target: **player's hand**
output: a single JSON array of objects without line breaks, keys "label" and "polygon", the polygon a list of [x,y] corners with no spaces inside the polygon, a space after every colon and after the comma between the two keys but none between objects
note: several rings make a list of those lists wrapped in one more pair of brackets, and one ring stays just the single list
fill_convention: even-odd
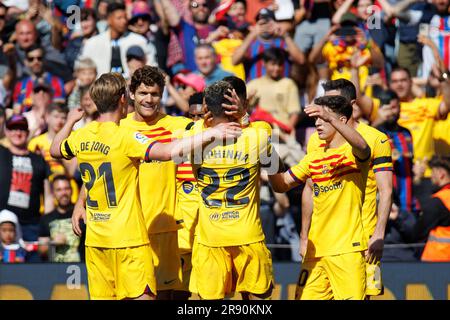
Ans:
[{"label": "player's hand", "polygon": [[83,232],[82,231],[80,227],[80,220],[83,220],[86,225],[86,210],[83,206],[75,205],[74,210],[72,216],[72,229],[75,234],[80,237],[81,237]]},{"label": "player's hand", "polygon": [[236,93],[237,92],[233,89],[234,90],[228,90],[228,94],[223,95],[229,102],[230,100],[230,104],[223,103],[222,106],[226,110],[225,113],[226,115],[231,117],[237,121],[239,121],[245,114],[244,106],[242,101],[240,99]]},{"label": "player's hand", "polygon": [[73,124],[77,122],[83,117],[85,113],[83,109],[82,108],[78,106],[70,111],[67,118],[67,122],[71,123]]},{"label": "player's hand", "polygon": [[304,239],[301,238],[300,241],[299,249],[299,253],[301,257],[302,261],[303,261],[306,254],[307,246],[308,242],[308,238]]},{"label": "player's hand", "polygon": [[239,137],[241,135],[242,131],[240,124],[232,122],[233,123],[221,123],[215,126],[210,129],[210,133],[214,139],[231,139]]},{"label": "player's hand", "polygon": [[304,110],[306,114],[310,117],[317,117],[321,119],[326,122],[330,122],[337,119],[337,117],[335,116],[330,112],[321,106],[319,106],[314,104],[312,105],[308,105]]},{"label": "player's hand", "polygon": [[380,261],[382,256],[384,245],[384,241],[383,237],[374,235],[369,240],[368,248],[365,253],[365,258],[367,263],[374,264]]}]

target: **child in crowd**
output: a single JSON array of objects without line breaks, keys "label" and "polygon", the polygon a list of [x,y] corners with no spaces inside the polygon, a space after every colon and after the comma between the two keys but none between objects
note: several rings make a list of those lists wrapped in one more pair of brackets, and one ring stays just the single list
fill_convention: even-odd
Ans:
[{"label": "child in crowd", "polygon": [[76,60],[74,66],[74,73],[76,80],[76,84],[74,89],[68,99],[68,108],[72,109],[80,105],[81,97],[81,89],[87,87],[88,89],[95,80],[97,76],[97,71],[96,66],[93,60],[89,58],[81,58]]},{"label": "child in crowd", "polygon": [[5,209],[0,212],[0,262],[7,263],[17,263],[25,261],[26,251],[24,248],[24,244],[21,238],[20,225],[19,225],[17,216],[12,212]]}]

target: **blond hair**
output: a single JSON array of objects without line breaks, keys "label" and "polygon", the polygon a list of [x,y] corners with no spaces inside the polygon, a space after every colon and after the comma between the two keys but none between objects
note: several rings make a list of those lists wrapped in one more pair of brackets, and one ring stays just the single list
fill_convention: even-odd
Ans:
[{"label": "blond hair", "polygon": [[121,74],[117,73],[105,73],[100,76],[93,84],[90,88],[89,92],[92,99],[96,105],[97,109],[100,114],[110,112],[116,111],[119,106],[119,102],[122,95],[126,95],[126,91],[127,85],[126,81]]}]

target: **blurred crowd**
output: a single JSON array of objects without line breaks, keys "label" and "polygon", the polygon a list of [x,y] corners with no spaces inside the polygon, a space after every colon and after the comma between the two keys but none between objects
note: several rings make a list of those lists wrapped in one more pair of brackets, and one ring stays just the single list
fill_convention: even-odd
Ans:
[{"label": "blurred crowd", "polygon": [[[440,236],[450,241],[450,200],[444,196],[439,213],[426,211],[437,208],[430,202],[438,189],[445,189],[450,181],[450,120],[447,116],[450,108],[450,0],[445,0],[203,0],[0,0],[0,239],[0,262],[74,262],[84,260],[83,241],[72,233],[70,217],[82,182],[76,161],[52,160],[49,150],[52,139],[64,124],[69,110],[78,107],[83,108],[86,116],[75,125],[77,129],[96,119],[96,108],[89,95],[89,87],[100,74],[112,71],[121,73],[128,81],[135,70],[145,65],[159,66],[166,74],[166,86],[163,98],[163,108],[167,114],[185,116],[190,113],[189,98],[214,82],[232,74],[247,82],[250,121],[266,120],[275,128],[278,136],[276,149],[288,167],[303,159],[310,135],[314,132],[314,120],[307,117],[302,110],[324,91],[322,85],[326,80],[343,78],[352,81],[358,91],[353,117],[386,133],[390,139],[394,169],[394,204],[386,231],[385,260],[397,261],[420,260],[424,244],[433,228],[444,227]],[[261,215],[266,238],[275,260],[298,260],[298,236],[301,220],[301,186],[285,194],[275,194],[263,176],[261,192]]]}]

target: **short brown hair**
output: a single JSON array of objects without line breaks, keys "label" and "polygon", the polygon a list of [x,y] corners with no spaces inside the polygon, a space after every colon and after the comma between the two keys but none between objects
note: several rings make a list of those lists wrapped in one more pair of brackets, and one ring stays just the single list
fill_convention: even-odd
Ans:
[{"label": "short brown hair", "polygon": [[150,66],[146,65],[136,70],[132,75],[130,87],[130,91],[134,94],[136,90],[140,85],[142,83],[147,86],[154,86],[155,84],[159,86],[161,96],[163,92],[165,84],[165,76],[163,72],[158,67]]},{"label": "short brown hair", "polygon": [[51,114],[54,110],[55,111],[66,114],[67,115],[69,111],[68,107],[64,104],[56,103],[54,103],[50,105],[47,110],[47,114]]},{"label": "short brown hair", "polygon": [[443,156],[445,155],[434,155],[431,159],[428,164],[430,168],[442,168],[446,170],[449,175],[450,175],[450,157],[449,155]]},{"label": "short brown hair", "polygon": [[100,76],[93,84],[90,88],[89,92],[92,99],[97,107],[98,112],[101,114],[109,112],[113,112],[117,110],[121,96],[126,94],[126,90],[127,86],[126,81],[121,74],[117,73],[105,73]]}]

